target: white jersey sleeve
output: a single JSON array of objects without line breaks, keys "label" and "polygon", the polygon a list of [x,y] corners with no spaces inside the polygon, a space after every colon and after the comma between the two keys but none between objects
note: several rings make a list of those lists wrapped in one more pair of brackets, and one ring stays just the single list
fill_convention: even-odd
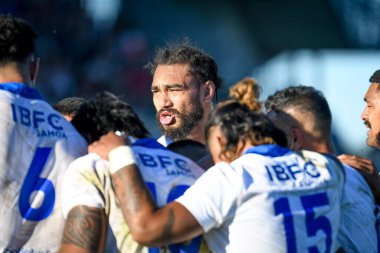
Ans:
[{"label": "white jersey sleeve", "polygon": [[55,252],[59,250],[64,224],[61,202],[61,191],[63,176],[69,164],[76,158],[85,154],[87,150],[87,146],[84,140],[77,132],[72,125],[57,112],[45,101],[37,90],[19,83],[0,84],[0,132],[2,137],[0,141],[0,222],[1,226],[0,247],[0,252]]}]

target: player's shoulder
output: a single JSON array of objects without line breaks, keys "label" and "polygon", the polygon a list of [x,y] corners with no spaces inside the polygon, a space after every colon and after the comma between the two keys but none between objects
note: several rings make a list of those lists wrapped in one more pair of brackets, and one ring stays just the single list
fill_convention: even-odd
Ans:
[{"label": "player's shoulder", "polygon": [[181,140],[173,142],[167,146],[168,149],[176,153],[186,157],[190,159],[198,165],[204,170],[207,170],[214,165],[213,160],[210,154],[207,149],[206,145],[197,141],[192,140],[188,139],[183,139],[185,140]]},{"label": "player's shoulder", "polygon": [[330,166],[334,166],[332,167],[338,168],[343,171],[344,170],[343,166],[339,160],[334,156],[330,154],[317,152],[308,150],[302,150],[295,153],[299,154],[306,162],[310,162],[316,165],[325,166],[325,167]]},{"label": "player's shoulder", "polygon": [[77,158],[71,162],[68,168],[68,171],[73,172],[81,172],[93,170],[94,167],[99,163],[105,164],[108,163],[100,158],[97,154],[93,153],[88,153],[90,154],[87,154]]},{"label": "player's shoulder", "polygon": [[142,138],[144,139],[139,139],[135,141],[132,145],[132,149],[137,153],[143,153],[149,155],[157,155],[161,157],[164,156],[169,156],[175,158],[182,158],[188,160],[190,159],[188,157],[181,154],[173,151],[169,149],[161,144],[156,140],[152,138]]},{"label": "player's shoulder", "polygon": [[334,181],[346,182],[346,171],[343,166],[341,162],[334,156],[330,154],[322,153],[306,150],[302,150],[298,152],[297,153],[304,159],[305,163],[305,166],[309,164],[311,164],[316,167],[321,171],[322,171],[326,172],[324,173],[327,178],[327,174],[331,175],[331,180]]},{"label": "player's shoulder", "polygon": [[[365,194],[370,195],[372,199],[373,198],[373,194],[368,184],[360,173],[354,168],[346,164],[342,163],[346,176],[346,189],[349,189],[352,194],[357,194],[357,195],[361,194]],[[352,190],[355,189],[357,190]]]}]

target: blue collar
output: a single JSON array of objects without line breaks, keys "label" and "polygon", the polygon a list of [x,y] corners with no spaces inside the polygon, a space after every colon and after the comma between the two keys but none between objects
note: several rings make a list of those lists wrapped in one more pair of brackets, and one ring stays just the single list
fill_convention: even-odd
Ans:
[{"label": "blue collar", "polygon": [[248,149],[244,154],[251,154],[249,153],[264,155],[262,156],[276,157],[283,156],[291,152],[293,152],[292,151],[286,148],[284,148],[274,144],[266,144],[264,145],[254,146]]},{"label": "blue collar", "polygon": [[44,99],[40,92],[36,89],[29,86],[25,84],[13,82],[9,82],[11,83],[6,83],[0,84],[0,90],[4,90],[23,97],[25,98],[32,99],[44,100]]},{"label": "blue collar", "polygon": [[167,150],[166,149],[164,146],[157,142],[157,140],[152,138],[142,138],[144,139],[139,139],[135,141],[132,145],[133,146],[140,146],[150,148],[163,149]]}]

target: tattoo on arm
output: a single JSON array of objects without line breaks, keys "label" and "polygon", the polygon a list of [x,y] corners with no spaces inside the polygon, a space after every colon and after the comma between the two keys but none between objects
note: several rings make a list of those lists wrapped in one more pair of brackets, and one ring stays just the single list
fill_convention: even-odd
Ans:
[{"label": "tattoo on arm", "polygon": [[126,167],[112,174],[112,178],[115,191],[121,209],[126,222],[135,240],[143,245],[150,246],[156,246],[185,241],[202,233],[202,228],[196,220],[188,210],[180,204],[175,201],[161,208],[158,208],[147,187],[139,171],[137,166],[133,164]]},{"label": "tattoo on arm", "polygon": [[62,244],[76,245],[77,246],[85,249],[90,252],[102,252],[103,250],[105,239],[105,225],[106,225],[104,212],[102,209],[84,206],[77,206],[72,209],[69,213],[65,225],[63,237]]}]

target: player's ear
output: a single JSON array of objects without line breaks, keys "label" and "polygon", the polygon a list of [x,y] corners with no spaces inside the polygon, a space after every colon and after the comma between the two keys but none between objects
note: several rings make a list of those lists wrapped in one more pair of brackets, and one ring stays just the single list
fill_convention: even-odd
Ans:
[{"label": "player's ear", "polygon": [[304,140],[304,136],[301,130],[297,127],[293,127],[291,128],[292,136],[292,141],[290,149],[294,150],[298,150],[302,149],[303,144]]},{"label": "player's ear", "polygon": [[212,103],[215,92],[215,83],[213,81],[209,80],[208,81],[204,83],[203,88],[201,93],[203,101],[207,103]]},{"label": "player's ear", "polygon": [[32,56],[29,62],[29,70],[31,83],[34,87],[37,78],[39,69],[40,59],[37,57]]}]

